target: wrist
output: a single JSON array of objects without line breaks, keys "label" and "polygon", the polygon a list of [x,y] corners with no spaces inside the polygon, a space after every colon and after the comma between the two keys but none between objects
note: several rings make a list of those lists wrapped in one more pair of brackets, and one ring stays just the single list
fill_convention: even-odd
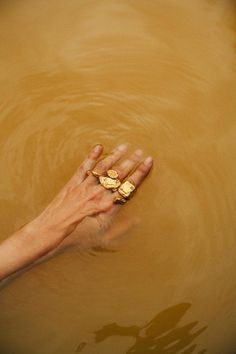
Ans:
[{"label": "wrist", "polygon": [[49,226],[42,223],[40,218],[37,217],[25,225],[19,230],[16,233],[16,237],[20,246],[21,252],[30,263],[40,258],[55,248],[63,241],[64,237],[63,233],[56,230],[50,228]]},{"label": "wrist", "polygon": [[41,222],[40,218],[37,218],[26,224],[8,238],[2,242],[0,249],[0,280],[21,269],[31,264],[39,259],[46,254],[51,251],[59,245],[63,239],[63,235],[56,231],[52,230],[42,223]]},{"label": "wrist", "polygon": [[41,214],[40,214],[34,219],[24,226],[27,233],[37,235],[39,235],[39,237],[42,237],[42,235],[46,235],[47,239],[62,241],[65,238],[71,233],[73,232],[77,225],[83,218],[77,218],[75,222],[68,220],[62,220],[58,221],[53,219],[53,218],[48,217],[48,216],[45,209]]},{"label": "wrist", "polygon": [[25,225],[23,226],[22,230],[24,234],[30,236],[28,237],[41,238],[44,236],[46,236],[48,240],[49,239],[58,239],[63,238],[63,230],[58,227],[53,225],[53,223],[46,223],[44,219],[41,214],[35,218]]}]

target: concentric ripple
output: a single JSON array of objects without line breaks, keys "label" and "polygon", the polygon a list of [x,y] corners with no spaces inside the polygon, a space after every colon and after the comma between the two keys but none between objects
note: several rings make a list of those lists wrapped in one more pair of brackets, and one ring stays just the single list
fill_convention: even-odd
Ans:
[{"label": "concentric ripple", "polygon": [[[1,2],[0,7],[0,79],[0,222],[2,239],[38,214],[71,176],[94,143],[103,143],[107,152],[119,143],[127,142],[132,150],[140,146],[155,159],[155,166],[150,177],[127,207],[122,210],[121,219],[139,216],[141,223],[121,239],[118,249],[105,252],[87,234],[83,239],[80,251],[69,252],[39,265],[2,290],[0,297],[2,324],[1,339],[6,354],[13,353],[74,353],[81,341],[92,343],[91,334],[109,324],[129,331],[132,326],[140,326],[158,313],[183,303],[193,304],[185,323],[208,327],[196,340],[191,349],[182,337],[182,349],[197,354],[201,348],[207,348],[209,354],[227,353],[234,337],[235,314],[236,228],[235,218],[236,192],[235,186],[236,174],[235,160],[236,144],[235,6],[229,1],[186,0],[181,1],[87,0],[49,0],[45,2],[28,0],[22,2]],[[98,353],[124,353],[133,345],[128,338],[113,338],[89,348],[89,354]]]}]

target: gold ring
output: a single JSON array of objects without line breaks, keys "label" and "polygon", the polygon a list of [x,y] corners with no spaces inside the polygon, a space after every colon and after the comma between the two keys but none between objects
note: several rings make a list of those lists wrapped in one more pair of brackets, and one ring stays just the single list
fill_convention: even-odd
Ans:
[{"label": "gold ring", "polygon": [[93,175],[93,176],[98,178],[102,175],[98,173],[97,172],[92,170],[88,170],[87,173],[87,175]]},{"label": "gold ring", "polygon": [[114,203],[117,204],[125,204],[127,201],[127,199],[121,197],[117,197],[114,199]]},{"label": "gold ring", "polygon": [[102,186],[106,189],[111,189],[113,192],[117,190],[121,184],[121,182],[118,178],[118,172],[115,170],[110,169],[110,170],[107,171],[107,176],[101,176],[100,175],[99,180]]},{"label": "gold ring", "polygon": [[131,182],[127,180],[123,183],[122,183],[118,189],[118,193],[124,198],[126,199],[130,197],[130,196],[134,191],[136,188],[133,182]]},{"label": "gold ring", "polygon": [[95,171],[87,171],[88,176],[89,175],[93,174],[92,175],[98,178],[100,183],[105,189],[109,189],[113,191],[113,192],[117,191],[117,190],[121,184],[121,182],[118,178],[118,172],[114,170],[111,169],[107,171],[107,176],[104,176],[100,174]]}]

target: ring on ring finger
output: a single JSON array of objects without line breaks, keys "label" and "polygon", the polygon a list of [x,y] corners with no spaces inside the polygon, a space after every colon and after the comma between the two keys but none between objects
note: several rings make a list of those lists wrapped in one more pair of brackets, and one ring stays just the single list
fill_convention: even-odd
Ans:
[{"label": "ring on ring finger", "polygon": [[118,189],[119,196],[116,197],[114,201],[116,203],[123,204],[127,202],[127,201],[130,197],[136,188],[134,183],[132,182],[134,181],[127,180],[123,182]]}]

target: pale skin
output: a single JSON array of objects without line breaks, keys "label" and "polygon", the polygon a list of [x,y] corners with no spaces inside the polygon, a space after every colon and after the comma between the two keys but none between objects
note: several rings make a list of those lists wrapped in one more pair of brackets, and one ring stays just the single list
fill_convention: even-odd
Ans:
[{"label": "pale skin", "polygon": [[[100,174],[105,175],[107,170],[114,169],[118,172],[120,181],[126,179],[130,180],[135,184],[136,188],[139,187],[150,171],[153,164],[153,160],[150,156],[143,160],[143,151],[139,149],[134,152],[124,159],[128,147],[122,144],[117,147],[107,156],[101,159],[103,149],[103,145],[96,145],[90,152],[88,156],[82,163],[69,181],[43,211],[40,215],[17,231],[12,235],[0,244],[0,280],[6,279],[7,277],[20,270],[47,256],[56,252],[66,246],[74,243],[75,238],[78,234],[82,241],[84,233],[103,231],[104,235],[103,241],[106,242],[107,237],[107,230],[118,211],[125,206],[114,204],[115,197],[119,196],[118,192],[113,193],[100,185],[97,178],[87,174],[87,170],[94,170]],[[119,233],[122,229],[131,227],[132,220],[119,225],[114,229],[113,234]]]}]

